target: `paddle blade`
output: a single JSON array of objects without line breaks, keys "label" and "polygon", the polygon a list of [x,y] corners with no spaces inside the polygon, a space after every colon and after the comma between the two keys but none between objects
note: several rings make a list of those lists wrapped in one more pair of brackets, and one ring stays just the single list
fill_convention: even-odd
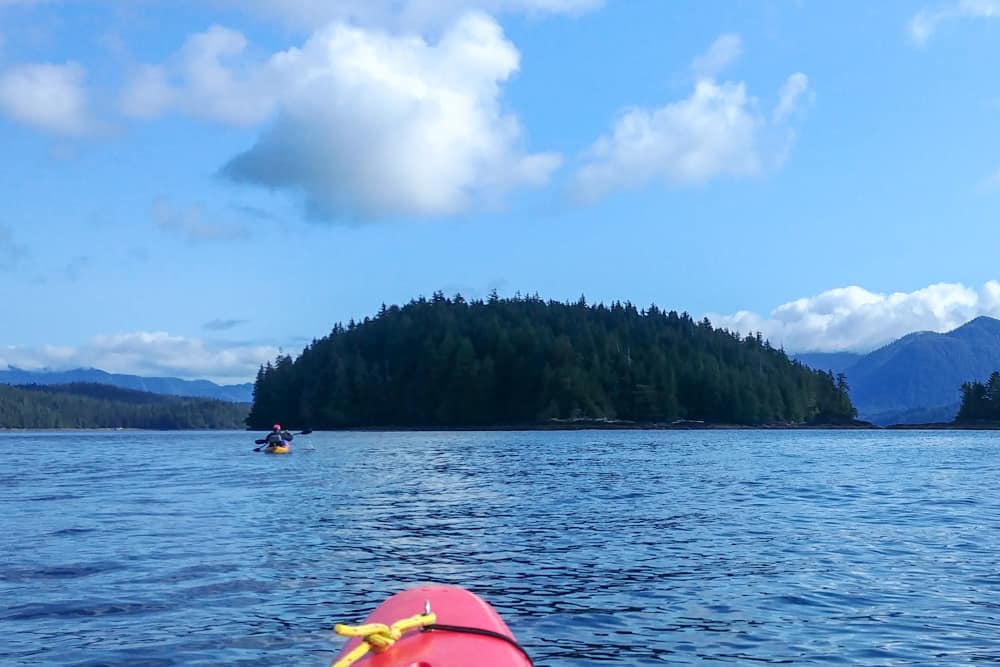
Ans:
[{"label": "paddle blade", "polygon": [[266,440],[264,439],[258,439],[254,441],[256,445],[261,445],[266,443]]},{"label": "paddle blade", "polygon": [[307,435],[313,432],[312,429],[305,429],[298,434],[301,435]]}]

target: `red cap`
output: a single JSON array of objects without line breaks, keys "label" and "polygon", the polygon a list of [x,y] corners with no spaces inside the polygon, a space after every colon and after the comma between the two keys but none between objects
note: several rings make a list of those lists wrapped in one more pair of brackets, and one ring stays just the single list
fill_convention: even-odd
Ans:
[{"label": "red cap", "polygon": [[273,429],[276,430],[281,430],[281,425],[279,424],[274,424]]}]

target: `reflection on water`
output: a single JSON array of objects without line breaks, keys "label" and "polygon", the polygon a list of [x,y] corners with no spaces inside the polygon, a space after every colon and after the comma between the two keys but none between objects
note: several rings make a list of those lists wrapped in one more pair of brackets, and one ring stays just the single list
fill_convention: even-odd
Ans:
[{"label": "reflection on water", "polygon": [[432,581],[465,585],[494,604],[540,666],[734,663],[950,664],[1000,661],[1000,447],[992,433],[906,432],[585,432],[499,433],[318,433],[297,439],[293,456],[271,457],[252,453],[254,435],[243,433],[41,433],[0,435],[0,441],[19,452],[0,469],[0,502],[4,517],[0,545],[0,661],[5,665],[326,665],[342,643],[328,630],[335,621],[360,622],[381,599],[410,584]]}]

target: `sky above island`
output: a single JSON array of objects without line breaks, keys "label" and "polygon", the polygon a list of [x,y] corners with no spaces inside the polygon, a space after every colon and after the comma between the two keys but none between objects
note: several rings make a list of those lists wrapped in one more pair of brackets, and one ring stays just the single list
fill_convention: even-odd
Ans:
[{"label": "sky above island", "polygon": [[759,331],[789,351],[867,351],[913,330],[947,331],[980,314],[1000,316],[1000,219],[1000,0],[842,2],[690,0],[134,0],[0,0],[0,298],[9,316],[0,340],[0,367],[97,367],[109,371],[238,382],[252,379],[258,364],[327,334],[333,326],[436,291],[473,297],[537,293],[547,299],[653,303],[741,331]]}]

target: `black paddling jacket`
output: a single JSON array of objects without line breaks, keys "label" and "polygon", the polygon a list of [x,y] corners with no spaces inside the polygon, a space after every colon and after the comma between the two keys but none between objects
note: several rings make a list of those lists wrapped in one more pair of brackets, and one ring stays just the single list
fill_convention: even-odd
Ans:
[{"label": "black paddling jacket", "polygon": [[266,437],[266,444],[272,445],[281,443],[282,441],[286,442],[290,442],[294,437],[292,433],[286,430],[278,432],[271,431]]}]

